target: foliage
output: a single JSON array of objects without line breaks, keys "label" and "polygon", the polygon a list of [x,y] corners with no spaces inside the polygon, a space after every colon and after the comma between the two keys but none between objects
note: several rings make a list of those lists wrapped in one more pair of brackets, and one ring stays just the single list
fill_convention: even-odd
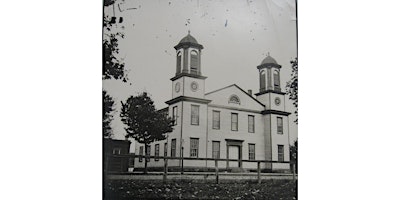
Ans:
[{"label": "foliage", "polygon": [[286,86],[286,90],[289,95],[289,99],[293,101],[293,105],[294,105],[296,109],[295,112],[296,116],[296,120],[294,121],[297,125],[298,121],[298,59],[296,58],[292,61],[289,62],[293,65],[292,66],[291,80],[287,82]]},{"label": "foliage", "polygon": [[246,182],[242,181],[238,182],[237,180],[225,183],[216,184],[212,183],[197,182],[188,180],[170,181],[164,184],[162,181],[156,180],[106,180],[104,187],[104,199],[237,199],[297,199],[297,182],[293,182],[292,180],[262,180],[262,184],[257,184],[253,182]]},{"label": "foliage", "polygon": [[113,118],[112,112],[114,111],[114,101],[110,95],[104,90],[102,91],[103,101],[103,137],[106,138],[111,138],[112,136],[112,130],[110,126],[110,124]]},{"label": "foliage", "polygon": [[296,173],[298,169],[298,141],[297,138],[293,145],[290,145],[290,160],[295,162],[296,169]]},{"label": "foliage", "polygon": [[[103,22],[104,31],[103,36],[103,79],[112,79],[110,78],[118,79],[122,79],[123,82],[127,82],[127,78],[125,68],[125,64],[120,60],[118,60],[116,56],[119,52],[118,43],[119,39],[124,39],[124,34],[120,32],[106,34],[106,31],[110,32],[113,26],[116,22],[116,17],[114,16],[110,17],[104,13]],[[110,6],[114,6],[116,0],[104,0],[104,6],[106,7]],[[119,22],[121,23],[123,19],[121,16]]]},{"label": "foliage", "polygon": [[[145,145],[145,152],[147,152],[148,145],[152,142],[165,139],[167,133],[172,132],[172,125],[173,127],[172,119],[163,112],[157,111],[154,106],[154,103],[150,97],[145,92],[135,97],[131,96],[127,99],[125,103],[121,102],[122,106],[120,116],[123,123],[128,126],[125,129],[127,133],[126,137],[129,138],[129,137],[133,138],[140,143]],[[145,167],[145,172],[147,172],[147,160],[146,158]]]}]

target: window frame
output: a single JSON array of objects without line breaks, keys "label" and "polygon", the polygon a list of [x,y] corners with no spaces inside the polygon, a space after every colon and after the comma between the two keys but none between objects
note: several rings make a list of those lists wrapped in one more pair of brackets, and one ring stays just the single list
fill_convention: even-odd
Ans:
[{"label": "window frame", "polygon": [[160,144],[155,144],[155,149],[154,154],[155,158],[154,159],[155,161],[159,161],[159,156]]},{"label": "window frame", "polygon": [[[248,115],[248,132],[251,133],[255,133],[255,116],[253,115]],[[250,122],[251,121],[252,121],[252,126],[249,125],[251,125]],[[249,129],[252,128],[252,130]],[[250,120],[251,118],[252,120]]]},{"label": "window frame", "polygon": [[[216,159],[220,159],[220,141],[212,141],[212,158]],[[218,144],[218,148],[217,150],[215,144]],[[216,153],[217,155],[214,154]]]},{"label": "window frame", "polygon": [[[277,145],[278,147],[277,152],[278,150],[278,161],[280,162],[284,162],[284,145]],[[283,152],[280,152],[280,148],[281,150]]]},{"label": "window frame", "polygon": [[[213,110],[212,115],[212,128],[216,130],[220,130],[220,115],[221,111]],[[218,114],[218,118],[216,121],[215,116],[216,115],[214,115],[215,113]],[[217,125],[219,126],[216,126]]]},{"label": "window frame", "polygon": [[194,158],[198,158],[199,154],[199,138],[190,138],[190,157]]},{"label": "window frame", "polygon": [[145,156],[146,154],[146,157],[147,162],[150,162],[151,151],[151,147],[149,144],[147,148],[148,152],[146,152]]},{"label": "window frame", "polygon": [[[277,134],[282,135],[283,135],[283,118],[281,117],[277,117]],[[279,121],[281,121],[281,124],[279,124]]]},{"label": "window frame", "polygon": [[249,160],[255,160],[255,144],[253,143],[249,143],[248,146]]},{"label": "window frame", "polygon": [[[112,154],[115,155],[120,155],[121,153],[121,148],[113,148]],[[116,153],[116,149],[118,152],[119,153]]]},{"label": "window frame", "polygon": [[174,157],[172,158],[176,157],[176,139],[172,139],[171,142],[171,150],[170,154],[171,152],[171,157]]},{"label": "window frame", "polygon": [[142,162],[143,160],[144,150],[144,146],[140,146],[139,149],[139,162]]},{"label": "window frame", "polygon": [[174,121],[173,125],[177,125],[177,121],[179,121],[177,119],[178,115],[177,117],[178,110],[178,106],[174,106],[172,112],[172,118]]},{"label": "window frame", "polygon": [[[200,115],[200,105],[197,105],[191,104],[191,125],[195,125],[197,126],[199,125]],[[193,115],[196,114],[195,112],[194,114],[194,112],[194,108],[198,108],[197,109],[197,115]],[[197,124],[196,121],[193,120],[196,119],[197,117]]]},{"label": "window frame", "polygon": [[[238,121],[239,117],[238,119],[238,113],[231,113],[231,131],[239,131],[238,130]],[[236,130],[234,128],[234,119],[233,121],[235,115],[236,117],[236,123],[235,121],[236,125]]]}]

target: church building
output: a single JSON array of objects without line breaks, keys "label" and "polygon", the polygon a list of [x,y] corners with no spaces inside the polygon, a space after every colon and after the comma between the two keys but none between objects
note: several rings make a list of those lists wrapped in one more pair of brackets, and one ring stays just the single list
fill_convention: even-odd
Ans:
[{"label": "church building", "polygon": [[[201,57],[203,46],[189,33],[175,46],[176,52],[176,69],[175,76],[170,79],[172,83],[172,98],[166,102],[168,106],[167,111],[174,121],[173,132],[169,133],[166,140],[152,143],[147,154],[153,156],[162,156],[204,158],[238,159],[240,161],[218,161],[219,168],[229,170],[235,168],[246,170],[252,170],[257,169],[257,162],[242,162],[242,160],[257,160],[290,161],[289,150],[289,121],[288,117],[291,113],[285,111],[285,94],[282,90],[280,75],[281,66],[269,55],[254,69],[259,71],[259,92],[253,95],[251,90],[246,91],[234,84],[209,92],[205,92],[205,82],[207,77],[202,74],[202,70]],[[185,170],[201,170],[214,169],[215,161],[193,160],[184,160],[183,165]],[[261,163],[261,168],[265,171],[285,171],[290,169],[289,163]],[[151,158],[148,163],[149,168],[161,168],[165,165],[163,159]],[[168,169],[179,169],[183,163],[179,160],[168,160]],[[137,143],[135,149],[136,155],[144,155],[144,145]],[[144,158],[135,158],[135,168],[144,168]]]}]

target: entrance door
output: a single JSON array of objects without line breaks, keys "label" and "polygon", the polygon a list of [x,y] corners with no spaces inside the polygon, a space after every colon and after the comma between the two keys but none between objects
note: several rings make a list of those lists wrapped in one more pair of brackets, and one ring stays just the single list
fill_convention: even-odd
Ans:
[{"label": "entrance door", "polygon": [[[229,159],[239,159],[239,146],[229,146]],[[239,167],[239,162],[237,161],[229,161],[229,167]]]}]

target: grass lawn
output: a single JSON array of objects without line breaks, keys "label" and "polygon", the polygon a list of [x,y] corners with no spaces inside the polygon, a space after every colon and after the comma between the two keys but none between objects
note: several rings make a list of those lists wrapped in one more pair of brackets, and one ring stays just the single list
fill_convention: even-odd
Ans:
[{"label": "grass lawn", "polygon": [[106,180],[104,191],[104,199],[108,200],[127,199],[269,199],[273,200],[278,199],[297,199],[297,183],[290,180],[265,180],[260,184],[253,182],[243,182],[221,183],[218,185],[214,183],[183,181],[171,181],[164,184],[158,180],[151,181],[125,180]]}]

